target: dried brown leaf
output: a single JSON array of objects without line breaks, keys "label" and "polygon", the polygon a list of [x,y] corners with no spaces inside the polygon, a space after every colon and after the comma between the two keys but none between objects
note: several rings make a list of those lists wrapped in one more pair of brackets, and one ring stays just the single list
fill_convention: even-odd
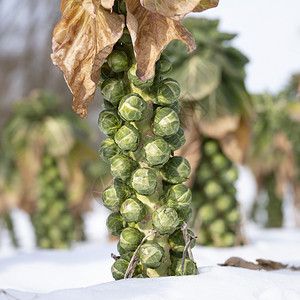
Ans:
[{"label": "dried brown leaf", "polygon": [[198,0],[180,0],[176,1],[172,0],[140,0],[142,6],[154,13],[157,13],[166,17],[178,20],[182,19],[185,15],[193,11],[200,1]]},{"label": "dried brown leaf", "polygon": [[200,159],[201,159],[201,140],[199,132],[195,123],[190,122],[185,129],[186,144],[181,148],[175,152],[175,155],[183,156],[184,157],[188,160],[191,166],[191,173],[189,178],[187,182],[186,183],[187,186],[192,187],[194,182],[197,167],[198,167]]},{"label": "dried brown leaf", "polygon": [[208,9],[213,8],[217,6],[218,6],[219,2],[219,0],[202,0],[195,8],[193,11],[196,12],[201,12]]},{"label": "dried brown leaf", "polygon": [[53,38],[53,53],[51,56],[53,63],[59,67],[63,72],[70,89],[74,96],[73,103],[73,109],[82,117],[86,117],[88,104],[91,102],[94,96],[100,74],[100,69],[106,58],[112,50],[114,45],[122,35],[124,24],[124,17],[108,11],[101,7],[98,0],[85,0],[81,1],[71,0],[63,0],[61,4],[62,14],[62,18],[54,29]]},{"label": "dried brown leaf", "polygon": [[218,140],[224,138],[228,133],[236,131],[238,129],[240,122],[240,117],[238,116],[225,115],[225,116],[219,118],[212,121],[204,119],[199,116],[200,120],[198,124],[199,130],[202,134],[208,137],[210,137]]},{"label": "dried brown leaf", "polygon": [[101,5],[105,8],[111,10],[112,10],[112,8],[114,4],[115,0],[101,0]]},{"label": "dried brown leaf", "polygon": [[126,0],[127,8],[127,26],[130,32],[134,47],[135,55],[137,63],[137,74],[141,80],[145,81],[151,78],[155,75],[155,63],[159,58],[162,52],[172,40],[180,40],[186,44],[189,52],[193,51],[196,47],[194,39],[187,29],[179,22],[152,12],[146,9],[140,4],[140,0]]},{"label": "dried brown leaf", "polygon": [[249,123],[243,119],[241,119],[238,127],[234,132],[230,132],[221,139],[220,140],[220,145],[225,155],[232,161],[239,164],[243,164],[245,161],[250,141],[251,135],[251,128]]}]

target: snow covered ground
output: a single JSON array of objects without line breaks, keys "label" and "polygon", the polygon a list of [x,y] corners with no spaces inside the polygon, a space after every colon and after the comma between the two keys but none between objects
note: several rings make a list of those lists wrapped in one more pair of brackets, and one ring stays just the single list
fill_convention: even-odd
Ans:
[{"label": "snow covered ground", "polygon": [[[300,271],[283,270],[269,272],[217,266],[223,263],[230,257],[237,256],[252,262],[259,258],[268,259],[300,267],[300,230],[291,226],[283,229],[262,229],[250,223],[246,224],[245,229],[249,242],[248,246],[222,249],[196,246],[193,250],[194,256],[199,268],[200,274],[195,276],[143,279],[128,279],[114,282],[110,272],[110,267],[114,261],[110,258],[111,252],[116,253],[116,242],[110,243],[107,238],[105,223],[107,212],[103,207],[95,202],[95,211],[86,215],[87,234],[90,242],[73,245],[71,250],[39,250],[34,247],[33,234],[28,222],[28,217],[18,210],[14,213],[21,244],[21,250],[13,249],[4,233],[0,239],[0,300],[80,300],[108,299],[113,300],[172,300],[190,299],[213,300],[300,300]],[[246,186],[241,179],[237,186],[239,190],[243,190],[244,199],[240,199],[241,203],[247,205],[253,187],[248,179]]]}]

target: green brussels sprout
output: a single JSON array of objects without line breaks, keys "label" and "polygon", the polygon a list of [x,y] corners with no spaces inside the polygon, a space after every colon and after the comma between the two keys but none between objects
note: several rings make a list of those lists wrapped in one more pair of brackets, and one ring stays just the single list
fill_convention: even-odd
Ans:
[{"label": "green brussels sprout", "polygon": [[107,62],[103,64],[101,68],[101,75],[99,79],[99,85],[101,88],[102,83],[108,78],[111,76],[112,72],[112,71]]},{"label": "green brussels sprout", "polygon": [[134,197],[126,199],[121,206],[120,211],[122,215],[127,222],[139,222],[144,218],[146,214],[146,210],[145,206],[141,201]]},{"label": "green brussels sprout", "polygon": [[157,176],[155,171],[151,169],[145,168],[139,168],[133,172],[131,180],[131,184],[134,190],[138,193],[142,195],[148,195],[153,194],[155,190],[157,185]]},{"label": "green brussels sprout", "polygon": [[157,88],[157,100],[158,104],[168,106],[168,105],[172,105],[178,98],[180,94],[180,87],[177,81],[173,79],[167,78],[160,82]]},{"label": "green brussels sprout", "polygon": [[223,246],[226,247],[230,247],[234,246],[236,238],[235,234],[232,232],[226,232],[221,238]]},{"label": "green brussels sprout", "polygon": [[224,170],[220,173],[220,178],[222,181],[222,182],[230,184],[234,183],[238,178],[238,172],[236,168],[237,167],[232,166],[231,168]]},{"label": "green brussels sprout", "polygon": [[165,255],[165,252],[163,248],[158,244],[154,242],[149,241],[141,246],[139,254],[140,259],[141,263],[144,267],[149,268],[155,269],[159,267],[160,266]]},{"label": "green brussels sprout", "polygon": [[138,246],[142,240],[143,239],[143,235],[138,229],[130,227],[124,228],[120,236],[120,245],[124,250],[129,251],[134,251]]},{"label": "green brussels sprout", "polygon": [[196,176],[197,183],[202,184],[203,184],[207,181],[215,177],[214,175],[214,171],[210,165],[209,163],[205,162],[201,162],[201,163],[197,171],[197,178]]},{"label": "green brussels sprout", "polygon": [[[120,42],[124,44],[128,44],[132,42],[130,34],[128,29],[126,28],[124,28],[123,33],[119,41]],[[123,3],[125,4],[124,1]]]},{"label": "green brussels sprout", "polygon": [[230,225],[235,225],[239,223],[241,219],[240,213],[237,208],[234,208],[226,214],[225,217],[227,221]]},{"label": "green brussels sprout", "polygon": [[161,56],[161,57],[156,63],[156,67],[155,65],[156,70],[156,74],[164,74],[170,72],[172,69],[172,65],[169,59],[164,55],[165,56]]},{"label": "green brussels sprout", "polygon": [[189,206],[185,206],[187,207],[184,207],[179,210],[177,210],[177,212],[179,219],[179,225],[180,227],[183,223],[184,222],[186,223],[191,219],[192,215],[192,208]]},{"label": "green brussels sprout", "polygon": [[125,182],[129,180],[133,171],[137,168],[138,163],[129,157],[124,155],[116,155],[118,156],[114,156],[111,160],[111,172],[112,176]]},{"label": "green brussels sprout", "polygon": [[143,151],[144,156],[148,165],[151,166],[157,166],[165,164],[169,159],[171,153],[170,148],[168,144],[164,139],[160,138],[153,138],[148,141],[144,146]]},{"label": "green brussels sprout", "polygon": [[[169,243],[172,250],[176,252],[183,252],[185,247],[185,241],[183,235],[183,233],[181,229],[179,229],[170,235],[169,239]],[[196,242],[197,241],[193,240],[190,245],[191,249],[192,248],[195,246]],[[189,235],[194,236],[195,236],[193,232],[192,231],[188,229],[187,231]]]},{"label": "green brussels sprout", "polygon": [[113,72],[117,73],[125,71],[129,66],[129,59],[125,51],[121,50],[115,50],[111,52],[107,59],[108,66],[109,65]]},{"label": "green brussels sprout", "polygon": [[198,218],[203,222],[201,223],[206,224],[212,221],[216,218],[216,212],[214,206],[210,203],[206,203],[199,209],[197,218]]},{"label": "green brussels sprout", "polygon": [[235,202],[235,199],[231,196],[227,194],[222,194],[216,199],[215,203],[215,207],[216,207],[218,211],[222,212],[226,212],[227,211],[231,208],[232,208]]},{"label": "green brussels sprout", "polygon": [[[197,273],[197,267],[196,263],[191,260],[192,259],[186,258],[184,262],[184,270],[183,275],[196,275]],[[181,276],[182,264],[182,258],[176,260],[176,264],[174,274],[176,276]]]},{"label": "green brussels sprout", "polygon": [[152,217],[152,223],[154,228],[158,233],[162,235],[166,234],[170,234],[174,232],[179,224],[179,220],[177,212],[174,209],[164,205],[154,211]]},{"label": "green brussels sprout", "polygon": [[119,280],[124,279],[125,274],[129,265],[129,262],[121,258],[114,262],[114,263],[111,268],[111,272],[113,277],[115,280]]},{"label": "green brussels sprout", "polygon": [[179,127],[179,129],[177,133],[173,135],[164,137],[164,140],[168,143],[171,150],[174,151],[175,151],[179,149],[184,145],[186,141],[183,128],[181,127]]},{"label": "green brussels sprout", "polygon": [[220,153],[213,155],[211,159],[211,163],[215,170],[221,170],[227,167],[230,161],[222,154]]},{"label": "green brussels sprout", "polygon": [[126,259],[124,260],[130,261],[130,260],[134,253],[134,251],[129,251],[122,248],[120,244],[120,239],[117,244],[117,249],[121,256],[121,258]]},{"label": "green brussels sprout", "polygon": [[161,137],[170,136],[175,134],[178,132],[180,125],[180,121],[177,113],[172,109],[168,107],[158,107],[156,110],[154,120],[154,129],[153,129],[155,134]]},{"label": "green brussels sprout", "polygon": [[106,221],[106,225],[108,229],[109,233],[115,236],[120,236],[120,235],[122,231],[126,226],[126,222],[122,216],[119,212],[115,212],[111,214],[110,214],[107,219]]},{"label": "green brussels sprout", "polygon": [[101,87],[101,91],[103,95],[104,98],[115,106],[119,103],[122,98],[126,95],[126,89],[124,84],[122,80],[121,79],[113,78],[108,78],[102,83]]},{"label": "green brussels sprout", "polygon": [[186,185],[182,184],[176,184],[178,185],[173,185],[168,191],[166,197],[167,202],[168,206],[173,208],[176,209],[180,209],[184,207],[189,206],[192,200],[192,193],[191,191]]},{"label": "green brussels sprout", "polygon": [[146,81],[141,81],[136,74],[137,68],[136,63],[134,63],[131,67],[128,72],[128,79],[137,87],[142,89],[147,88],[152,86],[154,81],[154,78],[152,78]]},{"label": "green brussels sprout", "polygon": [[207,182],[205,186],[204,187],[204,191],[205,195],[209,198],[215,198],[219,196],[223,191],[223,189],[221,185],[217,182],[213,180]]},{"label": "green brussels sprout", "polygon": [[164,180],[170,183],[176,184],[181,183],[187,180],[189,175],[190,175],[191,168],[189,163],[185,158],[178,156],[174,156],[163,166],[161,170],[161,174]]},{"label": "green brussels sprout", "polygon": [[118,108],[118,112],[121,118],[126,121],[140,121],[143,117],[147,107],[147,103],[145,101],[139,94],[135,93],[131,93],[122,98],[122,100],[121,100]]},{"label": "green brussels sprout", "polygon": [[219,151],[219,146],[217,141],[213,140],[208,140],[210,141],[206,141],[203,146],[203,153],[207,156],[211,156],[217,154]]},{"label": "green brussels sprout", "polygon": [[226,232],[226,226],[224,220],[220,219],[215,219],[209,226],[209,230],[212,235],[220,236]]},{"label": "green brussels sprout", "polygon": [[135,278],[149,278],[149,276],[144,274],[139,274],[135,276],[132,277]]},{"label": "green brussels sprout", "polygon": [[122,150],[127,151],[134,151],[137,149],[140,142],[140,134],[138,130],[132,125],[129,123],[127,123],[121,127],[117,132],[114,137],[114,139],[116,143]]},{"label": "green brussels sprout", "polygon": [[123,122],[117,114],[116,112],[109,110],[103,110],[99,115],[98,121],[98,125],[101,131],[105,133],[106,135],[111,136],[115,135],[115,134],[122,125]]},{"label": "green brussels sprout", "polygon": [[107,138],[101,142],[99,149],[99,154],[102,159],[107,162],[109,162],[112,157],[116,155],[120,154],[121,150],[112,138]]}]

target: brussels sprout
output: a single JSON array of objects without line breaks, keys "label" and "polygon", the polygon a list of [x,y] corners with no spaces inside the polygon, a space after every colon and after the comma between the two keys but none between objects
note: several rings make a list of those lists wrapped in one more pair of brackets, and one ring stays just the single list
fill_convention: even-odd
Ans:
[{"label": "brussels sprout", "polygon": [[157,177],[156,172],[151,169],[145,168],[139,168],[133,172],[131,180],[131,184],[134,190],[138,193],[142,195],[148,195],[153,194],[155,190],[157,185]]},{"label": "brussels sprout", "polygon": [[210,141],[206,141],[203,146],[203,153],[207,156],[211,156],[218,153],[219,149],[219,146],[217,141],[213,140],[208,140]]},{"label": "brussels sprout", "polygon": [[121,236],[120,235],[122,231],[126,226],[126,222],[122,216],[119,212],[115,212],[111,214],[110,214],[107,219],[106,221],[106,225],[110,234],[117,236]]},{"label": "brussels sprout", "polygon": [[176,184],[178,185],[173,185],[168,191],[166,197],[167,202],[168,206],[169,206],[175,209],[180,209],[184,207],[189,206],[192,200],[192,193],[191,191],[186,185],[182,184]]},{"label": "brussels sprout", "polygon": [[231,225],[235,225],[239,223],[241,218],[240,213],[237,208],[233,208],[232,210],[227,213],[225,217],[229,224]]},{"label": "brussels sprout", "polygon": [[177,227],[179,223],[179,220],[177,212],[174,209],[164,205],[154,211],[152,217],[152,223],[154,228],[158,233],[162,235],[165,234],[170,234],[174,232]]},{"label": "brussels sprout", "polygon": [[145,101],[139,94],[135,93],[131,93],[122,98],[119,105],[118,110],[120,116],[123,120],[128,121],[139,121],[143,118],[145,111],[147,107],[147,103]]},{"label": "brussels sprout", "polygon": [[134,253],[134,251],[129,251],[122,248],[120,244],[120,239],[117,244],[117,249],[121,256],[121,258],[123,258],[128,261],[130,261],[130,260]]},{"label": "brussels sprout", "polygon": [[211,179],[216,176],[214,176],[214,172],[212,168],[209,163],[205,162],[201,162],[200,166],[197,171],[197,178],[196,176],[197,181],[199,184],[203,184],[210,179]]},{"label": "brussels sprout", "polygon": [[126,95],[126,89],[124,84],[122,80],[121,79],[113,78],[108,78],[102,83],[101,87],[101,91],[103,95],[104,98],[115,106],[119,103],[122,98]]},{"label": "brussels sprout", "polygon": [[135,278],[149,278],[149,276],[144,274],[139,274],[135,276],[132,277]]},{"label": "brussels sprout", "polygon": [[161,56],[161,57],[156,63],[156,67],[155,65],[156,70],[156,74],[161,73],[159,74],[164,74],[170,72],[172,69],[172,65],[169,59],[165,56]]},{"label": "brussels sprout", "polygon": [[101,142],[99,149],[99,154],[102,159],[107,162],[109,162],[112,157],[116,155],[120,154],[121,150],[112,138],[107,138]]},{"label": "brussels sprout", "polygon": [[144,267],[149,268],[155,269],[159,267],[161,264],[164,257],[165,253],[164,249],[158,244],[154,242],[149,241],[141,246],[139,254],[140,254],[140,259],[141,263]]},{"label": "brussels sprout", "polygon": [[220,219],[216,219],[218,220],[214,220],[209,226],[209,231],[211,232],[212,236],[217,235],[215,236],[219,236],[225,233],[226,231],[226,226],[224,220]]},{"label": "brussels sprout", "polygon": [[211,163],[213,167],[217,170],[221,170],[227,167],[229,163],[229,161],[223,154],[219,153],[214,155],[213,155],[211,159]]},{"label": "brussels sprout", "polygon": [[213,205],[210,203],[206,203],[199,209],[198,214],[199,219],[205,224],[210,222],[214,220],[216,217],[216,212]]},{"label": "brussels sprout", "polygon": [[[192,259],[186,258],[184,262],[184,270],[183,275],[196,275],[197,273],[197,267],[196,263],[191,260]],[[182,259],[178,259],[177,261],[176,259],[176,264],[174,274],[176,276],[181,276],[182,266]]]},{"label": "brussels sprout", "polygon": [[103,110],[99,115],[98,121],[98,125],[101,131],[105,133],[105,134],[109,136],[113,136],[122,125],[122,121],[115,111],[108,110]]},{"label": "brussels sprout", "polygon": [[132,197],[132,198],[127,199],[122,203],[120,211],[122,215],[127,222],[139,222],[144,218],[146,214],[146,210],[145,206],[141,201],[136,198]]},{"label": "brussels sprout", "polygon": [[205,186],[204,187],[204,191],[205,195],[209,198],[214,198],[219,196],[223,191],[223,190],[222,186],[215,181],[211,180],[212,181],[207,182]]},{"label": "brussels sprout", "polygon": [[126,70],[129,66],[129,59],[125,51],[121,50],[115,50],[111,52],[107,59],[108,66],[109,65],[113,72],[118,73]]},{"label": "brussels sprout", "polygon": [[215,204],[216,207],[218,211],[222,212],[226,212],[227,211],[234,205],[235,201],[235,199],[231,196],[227,194],[222,194],[216,199]]},{"label": "brussels sprout", "polygon": [[122,232],[120,236],[120,245],[124,250],[129,251],[134,251],[138,246],[142,240],[143,239],[143,235],[138,229],[130,227],[126,227]]},{"label": "brussels sprout", "polygon": [[123,279],[127,270],[129,263],[129,262],[121,258],[114,262],[114,263],[111,268],[111,272],[113,277],[115,280],[119,280]]},{"label": "brussels sprout", "polygon": [[102,103],[102,108],[105,110],[114,110],[115,108],[115,107],[112,103],[107,100],[103,98]]},{"label": "brussels sprout", "polygon": [[127,182],[130,178],[132,173],[137,167],[137,162],[135,161],[129,157],[124,155],[117,155],[119,156],[114,156],[111,160],[111,173],[114,177],[123,181],[123,182]]},{"label": "brussels sprout", "polygon": [[155,134],[161,137],[170,136],[175,134],[178,132],[180,125],[180,121],[177,113],[172,109],[168,107],[158,107],[156,110],[154,120],[154,129],[153,129]]},{"label": "brussels sprout", "polygon": [[151,166],[155,166],[162,165],[168,161],[171,153],[170,148],[168,144],[164,139],[160,138],[153,138],[148,141],[144,146],[143,153],[148,165]]},{"label": "brussels sprout", "polygon": [[174,184],[181,183],[187,180],[190,173],[191,169],[189,162],[184,158],[179,156],[174,156],[162,167],[161,172],[163,179],[168,182]]},{"label": "brussels sprout", "polygon": [[[185,242],[181,228],[172,233],[169,238],[169,243],[171,247],[172,250],[176,252],[183,252],[185,247]],[[192,248],[195,246],[196,242],[197,241],[193,240],[190,245],[191,249]],[[187,231],[189,235],[194,236],[194,233],[190,230],[188,229]]]},{"label": "brussels sprout", "polygon": [[180,227],[183,223],[184,222],[186,223],[191,219],[192,215],[192,208],[189,206],[185,206],[187,207],[184,207],[179,210],[177,210],[177,212],[179,220],[179,225]]},{"label": "brussels sprout", "polygon": [[[122,37],[121,37],[119,41],[124,44],[128,44],[132,42],[131,39],[131,37],[128,29],[126,28],[124,28]],[[123,3],[125,4],[124,1]]]},{"label": "brussels sprout", "polygon": [[140,80],[136,74],[137,68],[136,63],[134,63],[131,67],[128,72],[128,79],[137,87],[143,89],[149,87],[153,85],[154,78],[152,78],[144,82]]},{"label": "brussels sprout", "polygon": [[230,184],[234,183],[238,178],[238,173],[237,169],[233,166],[231,168],[224,170],[220,173],[220,178],[222,181],[222,182]]},{"label": "brussels sprout", "polygon": [[236,238],[235,234],[232,232],[226,232],[221,238],[223,246],[226,247],[230,247],[234,246]]},{"label": "brussels sprout", "polygon": [[173,135],[164,137],[164,139],[169,145],[171,150],[174,151],[178,150],[179,149],[184,145],[186,141],[183,128],[181,127],[179,127],[179,129],[177,133]]},{"label": "brussels sprout", "polygon": [[114,139],[116,143],[122,150],[127,151],[134,151],[137,149],[140,142],[140,134],[138,130],[132,125],[129,123],[127,123],[121,127],[117,132],[114,137]]},{"label": "brussels sprout", "polygon": [[101,75],[99,79],[100,84],[99,85],[101,88],[102,83],[108,78],[111,76],[112,72],[112,71],[107,62],[103,64],[101,68]]},{"label": "brussels sprout", "polygon": [[157,88],[157,100],[158,104],[167,106],[173,104],[178,98],[180,94],[180,87],[177,81],[169,78],[167,78],[160,82]]}]

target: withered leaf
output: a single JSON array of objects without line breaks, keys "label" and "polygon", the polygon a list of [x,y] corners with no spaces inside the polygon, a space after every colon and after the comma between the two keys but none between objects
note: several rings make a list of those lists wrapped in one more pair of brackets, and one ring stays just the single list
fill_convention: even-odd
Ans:
[{"label": "withered leaf", "polygon": [[196,12],[201,12],[208,9],[213,8],[217,6],[218,6],[219,2],[219,0],[202,0],[195,8],[193,11]]},{"label": "withered leaf", "polygon": [[235,131],[227,133],[224,137],[220,139],[220,145],[225,155],[232,161],[239,164],[244,164],[249,145],[251,136],[251,128],[249,123],[243,119],[241,119],[238,127]]},{"label": "withered leaf", "polygon": [[196,47],[194,39],[187,29],[179,22],[158,14],[156,14],[148,10],[141,5],[140,0],[126,0],[127,8],[127,24],[134,46],[135,55],[137,63],[137,75],[141,80],[145,81],[153,77],[155,73],[155,63],[159,58],[162,52],[169,43],[173,40],[180,40],[186,44],[189,52],[193,51]]},{"label": "withered leaf", "polygon": [[236,115],[234,116],[229,115],[225,115],[217,119],[211,120],[204,118],[199,117],[199,121],[198,125],[200,132],[206,136],[220,140],[220,139],[224,138],[227,134],[231,132],[235,132],[238,128],[240,123],[240,117]]},{"label": "withered leaf", "polygon": [[115,0],[101,0],[101,5],[105,8],[111,10],[112,10],[112,8],[114,4]]},{"label": "withered leaf", "polygon": [[176,1],[172,0],[140,0],[142,6],[154,13],[157,13],[166,17],[178,20],[181,19],[187,14],[193,11],[200,1],[198,0],[180,0]]},{"label": "withered leaf", "polygon": [[73,109],[82,117],[86,117],[88,104],[91,102],[94,96],[100,74],[100,69],[106,58],[112,50],[114,45],[122,35],[124,25],[124,17],[108,11],[101,7],[98,0],[85,0],[81,1],[71,0],[63,0],[61,4],[62,14],[62,18],[54,29],[53,38],[53,53],[51,56],[53,63],[59,67],[62,71],[70,89],[74,96],[73,103]]}]

